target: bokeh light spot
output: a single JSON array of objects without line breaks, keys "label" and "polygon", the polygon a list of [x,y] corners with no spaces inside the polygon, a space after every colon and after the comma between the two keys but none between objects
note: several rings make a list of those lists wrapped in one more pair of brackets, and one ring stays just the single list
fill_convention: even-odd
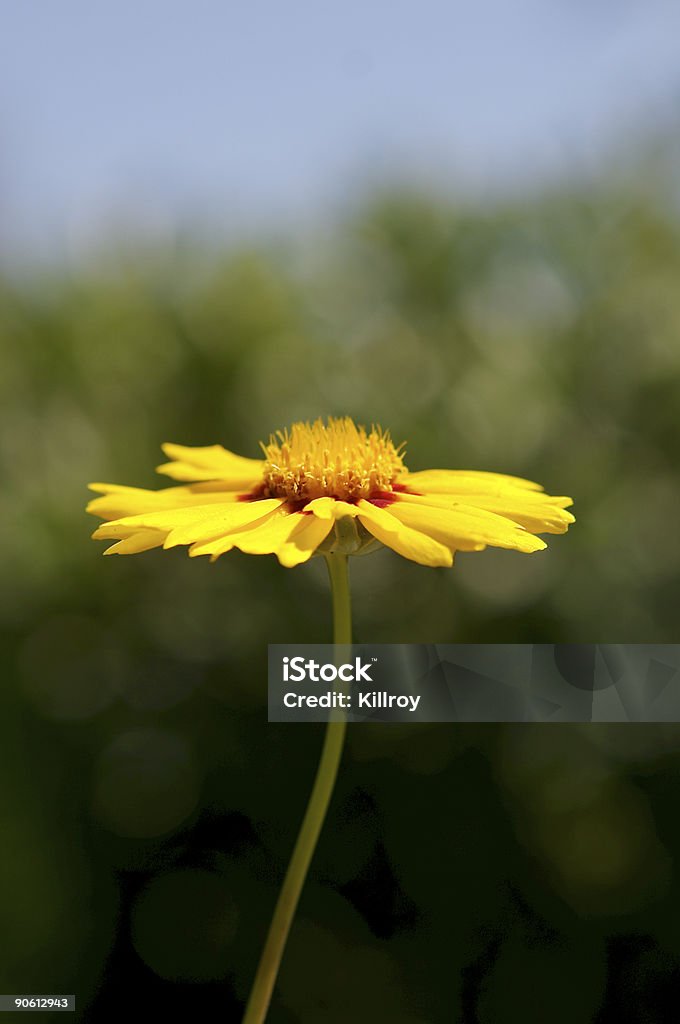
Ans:
[{"label": "bokeh light spot", "polygon": [[149,838],[162,835],[174,829],[191,814],[198,800],[199,784],[196,770],[188,743],[184,738],[159,728],[137,728],[118,735],[103,752],[96,767],[92,802],[94,814],[103,825],[118,835],[134,838]]}]

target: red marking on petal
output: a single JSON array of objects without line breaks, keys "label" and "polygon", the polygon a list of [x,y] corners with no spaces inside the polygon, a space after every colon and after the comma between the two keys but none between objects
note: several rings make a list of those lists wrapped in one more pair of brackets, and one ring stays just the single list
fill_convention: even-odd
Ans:
[{"label": "red marking on petal", "polygon": [[415,495],[422,496],[422,492],[418,492],[412,489],[404,484],[393,484],[393,491],[398,492],[411,494]]},{"label": "red marking on petal", "polygon": [[385,508],[398,501],[398,496],[392,492],[379,492],[367,499],[372,504],[379,508]]},{"label": "red marking on petal", "polygon": [[237,501],[242,502],[248,502],[260,500],[269,496],[265,492],[265,488],[264,484],[260,484],[250,492],[245,493],[238,495]]}]

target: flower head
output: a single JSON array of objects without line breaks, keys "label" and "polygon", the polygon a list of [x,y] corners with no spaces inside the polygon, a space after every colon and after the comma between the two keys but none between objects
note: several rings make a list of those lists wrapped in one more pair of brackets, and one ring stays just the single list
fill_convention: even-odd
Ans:
[{"label": "flower head", "polygon": [[105,553],[129,554],[163,546],[189,545],[189,555],[209,555],[214,560],[234,547],[251,554],[276,554],[282,565],[290,567],[306,561],[317,552],[338,550],[358,554],[381,543],[409,559],[430,566],[451,566],[456,551],[481,551],[488,545],[530,552],[547,547],[537,533],[564,533],[574,518],[568,510],[572,499],[547,495],[538,484],[517,477],[478,471],[436,469],[410,473],[403,463],[403,445],[395,447],[388,433],[375,426],[368,431],[347,418],[296,424],[262,444],[264,459],[243,458],[218,445],[191,448],[168,443],[162,448],[170,460],[157,469],[181,484],[157,491],[107,484],[90,484],[101,495],[89,503],[87,510],[107,521],[92,534],[96,538],[116,541]]},{"label": "flower head", "polygon": [[327,425],[318,419],[314,424],[296,423],[289,429],[271,436],[269,443],[262,446],[266,461],[264,469],[265,494],[272,496],[307,501],[320,497],[327,496],[346,501],[371,498],[374,494],[392,489],[392,484],[405,470],[402,459],[390,436],[379,427],[373,427],[368,434],[363,426],[357,427],[350,418],[328,420]]}]

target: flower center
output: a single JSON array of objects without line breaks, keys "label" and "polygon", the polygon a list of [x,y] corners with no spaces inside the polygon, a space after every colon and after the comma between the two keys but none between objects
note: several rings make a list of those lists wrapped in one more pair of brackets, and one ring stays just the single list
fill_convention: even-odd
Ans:
[{"label": "flower center", "polygon": [[264,489],[267,496],[299,500],[311,500],[324,495],[344,500],[367,498],[378,492],[391,491],[396,477],[405,469],[400,453],[404,446],[395,447],[388,433],[374,425],[369,432],[346,417],[341,419],[329,418],[325,425],[320,418],[312,424],[299,422],[271,436],[268,444],[261,445],[265,455]]}]

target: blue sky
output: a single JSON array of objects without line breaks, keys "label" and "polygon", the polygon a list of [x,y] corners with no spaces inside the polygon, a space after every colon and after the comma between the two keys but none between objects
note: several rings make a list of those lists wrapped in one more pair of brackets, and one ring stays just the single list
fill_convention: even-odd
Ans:
[{"label": "blue sky", "polygon": [[509,187],[596,165],[613,141],[671,115],[680,93],[680,5],[674,0],[480,0],[474,3],[384,0],[217,2],[213,0],[122,0],[106,3],[95,0],[4,0],[0,69],[0,244],[38,258],[52,251],[68,253],[120,222],[161,230],[191,220],[228,232],[325,215],[361,186],[408,178],[472,192]]}]

